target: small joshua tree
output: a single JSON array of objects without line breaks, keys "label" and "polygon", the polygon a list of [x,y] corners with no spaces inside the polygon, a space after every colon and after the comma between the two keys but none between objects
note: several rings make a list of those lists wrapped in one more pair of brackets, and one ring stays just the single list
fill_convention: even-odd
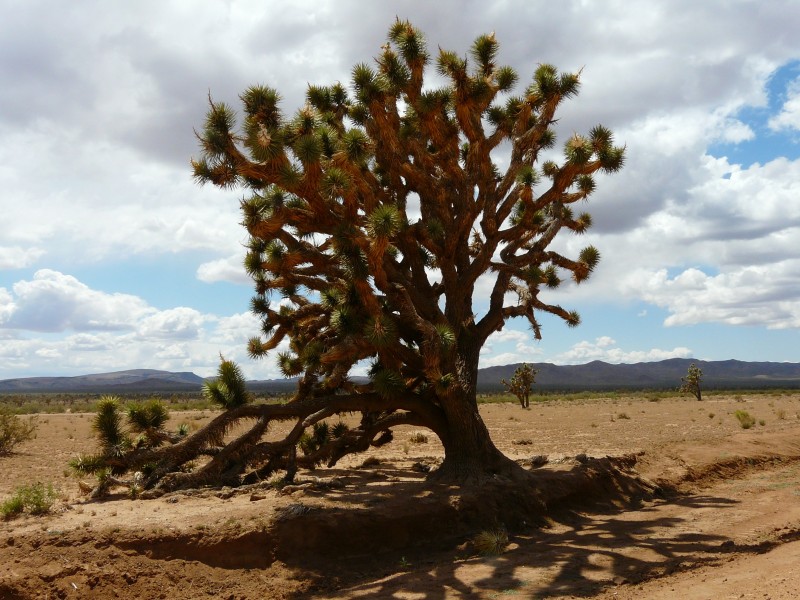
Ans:
[{"label": "small joshua tree", "polygon": [[514,374],[509,382],[504,379],[500,381],[507,389],[511,393],[517,396],[522,408],[529,408],[529,397],[537,372],[528,363],[524,363],[515,370]]},{"label": "small joshua tree", "polygon": [[[127,428],[123,422],[123,416],[120,411],[120,399],[114,396],[105,396],[100,399],[92,425],[100,446],[98,454],[92,455],[81,455],[70,461],[70,465],[77,474],[82,475],[92,474],[97,476],[98,483],[91,493],[93,497],[102,497],[115,485],[129,487],[133,494],[141,488],[142,478],[154,469],[154,463],[145,461],[133,464],[123,458],[137,451],[146,457],[148,451],[159,447],[166,443],[172,445],[182,440],[185,434],[181,428],[176,434],[163,429],[169,417],[168,409],[156,398],[143,403],[132,403],[127,406]],[[121,479],[120,476],[129,471],[134,471],[132,479]]]},{"label": "small joshua tree", "polygon": [[694,395],[698,401],[702,400],[701,384],[702,374],[702,370],[693,363],[689,367],[686,377],[681,378],[682,384],[678,391],[686,393],[690,393]]}]

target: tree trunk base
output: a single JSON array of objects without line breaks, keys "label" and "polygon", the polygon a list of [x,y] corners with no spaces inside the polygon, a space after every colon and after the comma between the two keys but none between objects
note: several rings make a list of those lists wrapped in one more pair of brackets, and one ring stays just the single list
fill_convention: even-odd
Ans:
[{"label": "tree trunk base", "polygon": [[527,482],[532,480],[531,473],[511,459],[496,450],[492,455],[480,461],[450,457],[446,457],[441,466],[428,476],[427,481],[434,483],[454,485],[461,487],[466,487],[482,485],[488,482]]}]

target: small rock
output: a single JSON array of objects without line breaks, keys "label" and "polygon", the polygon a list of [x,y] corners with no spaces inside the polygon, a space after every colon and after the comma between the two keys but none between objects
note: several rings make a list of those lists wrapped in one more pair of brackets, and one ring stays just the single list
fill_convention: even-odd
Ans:
[{"label": "small rock", "polygon": [[252,502],[258,501],[266,499],[266,496],[262,494],[257,494],[253,493],[255,494],[251,494],[250,499],[251,503]]}]

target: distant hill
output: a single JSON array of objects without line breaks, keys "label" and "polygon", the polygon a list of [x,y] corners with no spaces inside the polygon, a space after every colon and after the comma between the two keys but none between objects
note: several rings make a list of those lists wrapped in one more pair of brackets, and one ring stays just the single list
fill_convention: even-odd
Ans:
[{"label": "distant hill", "polygon": [[191,372],[171,372],[147,369],[136,369],[124,371],[68,377],[41,377],[0,380],[0,393],[81,393],[115,393],[199,391],[204,379]]},{"label": "distant hill", "polygon": [[[531,363],[537,371],[535,388],[546,390],[568,390],[659,389],[677,388],[692,362],[703,371],[703,388],[710,389],[765,388],[769,387],[800,388],[800,363],[748,362],[734,360],[720,361],[704,361],[693,359],[669,359],[664,361],[629,364],[611,364],[599,361],[594,361],[586,364],[561,366],[548,363]],[[478,386],[480,391],[493,391],[502,389],[501,379],[509,380],[520,364],[484,368],[479,372]]]},{"label": "distant hill", "polygon": [[[587,364],[561,366],[548,363],[531,363],[537,371],[535,390],[571,391],[630,389],[673,389],[678,387],[690,364],[694,363],[703,370],[703,385],[705,389],[800,388],[800,363],[724,361],[701,361],[693,359],[670,359],[665,361],[630,364],[612,364],[596,361]],[[137,369],[117,372],[71,377],[45,377],[10,379],[0,381],[0,393],[140,393],[199,392],[204,379],[190,372],[177,373],[145,369]],[[478,388],[482,393],[503,390],[501,380],[511,378],[520,363],[486,368],[479,371]],[[257,393],[289,393],[296,388],[296,379],[256,380],[248,383],[250,389]]]}]

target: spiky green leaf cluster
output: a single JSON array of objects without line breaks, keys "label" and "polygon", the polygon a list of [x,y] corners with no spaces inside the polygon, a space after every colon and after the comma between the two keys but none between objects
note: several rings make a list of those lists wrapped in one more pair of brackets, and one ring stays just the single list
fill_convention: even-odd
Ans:
[{"label": "spiky green leaf cluster", "polygon": [[246,389],[246,380],[240,368],[236,363],[222,358],[219,365],[216,379],[204,382],[203,389],[204,397],[226,409],[232,409],[247,403],[251,399]]},{"label": "spiky green leaf cluster", "polygon": [[123,427],[121,414],[119,410],[120,398],[113,396],[102,396],[98,402],[95,416],[92,423],[92,427],[96,434],[106,454],[120,455],[130,448],[131,441]]},{"label": "spiky green leaf cluster", "polygon": [[128,422],[132,430],[138,433],[142,433],[151,430],[155,430],[162,429],[165,425],[169,418],[169,412],[165,405],[158,399],[152,399],[143,403],[135,403],[129,404],[127,408],[128,415]]}]

